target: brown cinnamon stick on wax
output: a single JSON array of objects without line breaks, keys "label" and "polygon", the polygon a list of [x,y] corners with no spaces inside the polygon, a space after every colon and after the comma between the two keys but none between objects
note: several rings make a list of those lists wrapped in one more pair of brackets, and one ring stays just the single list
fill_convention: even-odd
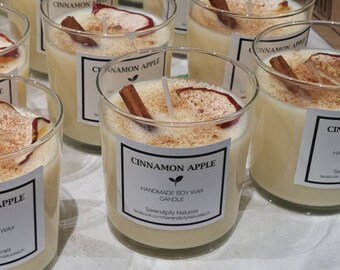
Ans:
[{"label": "brown cinnamon stick on wax", "polygon": [[[275,70],[289,77],[296,79],[298,79],[298,78],[292,69],[286,61],[283,56],[279,55],[279,56],[271,58],[269,62]],[[309,96],[309,93],[304,89],[300,87],[296,86],[292,84],[288,84],[287,82],[284,82],[287,88],[292,92],[296,94],[304,95],[305,96]]]},{"label": "brown cinnamon stick on wax", "polygon": [[[224,24],[227,26],[228,26],[233,29],[234,28],[235,28],[237,23],[236,23],[235,19],[231,17],[227,14],[220,12],[218,12],[217,15],[218,19]],[[222,9],[220,10],[230,11],[230,10],[226,1],[227,0],[209,0],[210,4],[215,8]]]},{"label": "brown cinnamon stick on wax", "polygon": [[[69,16],[65,18],[61,23],[62,26],[70,28],[75,30],[82,31],[84,32],[85,30],[73,16]],[[71,38],[76,42],[89,47],[93,47],[97,46],[96,42],[92,39],[88,37],[82,36],[80,35],[70,34]]]},{"label": "brown cinnamon stick on wax", "polygon": [[[133,85],[127,85],[122,88],[119,93],[123,100],[130,113],[141,117],[152,119],[151,115],[150,114],[144,104]],[[149,125],[143,125],[147,130],[151,130],[153,127]]]}]

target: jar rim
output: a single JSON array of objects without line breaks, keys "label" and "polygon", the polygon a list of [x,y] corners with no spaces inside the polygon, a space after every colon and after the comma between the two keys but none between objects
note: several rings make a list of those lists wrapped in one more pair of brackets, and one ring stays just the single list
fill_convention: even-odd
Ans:
[{"label": "jar rim", "polygon": [[18,10],[8,6],[2,3],[0,3],[0,9],[5,11],[10,12],[21,18],[24,26],[24,31],[22,34],[21,38],[17,41],[15,42],[11,45],[1,50],[1,51],[0,55],[4,55],[12,51],[17,48],[18,48],[29,39],[31,25],[29,20],[25,14],[24,14]]},{"label": "jar rim", "polygon": [[[215,52],[211,52],[203,49],[184,47],[167,47],[165,48],[155,48],[138,50],[124,55],[114,59],[104,65],[97,77],[96,83],[99,96],[110,109],[123,116],[139,123],[147,125],[156,126],[179,127],[188,128],[186,127],[204,126],[208,126],[220,124],[233,120],[239,117],[249,110],[249,109],[253,104],[258,94],[259,88],[257,79],[251,70],[243,64],[224,55]],[[112,103],[102,90],[99,80],[106,70],[115,63],[121,62],[134,56],[143,54],[147,55],[153,53],[163,53],[181,54],[192,52],[218,57],[231,63],[245,72],[252,83],[254,88],[253,95],[250,99],[240,110],[222,117],[200,121],[189,121],[185,122],[177,121],[165,121],[150,119],[134,115],[127,111],[120,108]]]},{"label": "jar rim", "polygon": [[291,11],[278,14],[256,14],[258,15],[242,13],[244,14],[242,14],[230,11],[228,11],[213,7],[212,6],[205,3],[200,0],[190,0],[192,1],[196,4],[210,11],[215,13],[217,12],[221,14],[225,14],[231,17],[236,18],[243,19],[256,20],[260,20],[277,19],[289,17],[302,13],[311,8],[313,8],[313,6],[316,0],[306,0],[307,3],[300,8]]},{"label": "jar rim", "polygon": [[63,26],[57,23],[49,17],[45,10],[49,0],[43,0],[40,5],[40,12],[44,21],[48,24],[54,28],[67,33],[71,35],[77,35],[84,36],[92,38],[132,38],[135,36],[142,36],[150,34],[164,28],[170,24],[174,21],[176,12],[177,10],[177,6],[175,0],[166,0],[171,3],[173,7],[172,13],[168,15],[167,19],[161,23],[149,28],[130,32],[118,33],[102,33],[83,31],[77,30]]},{"label": "jar rim", "polygon": [[[293,78],[283,74],[277,71],[263,61],[257,52],[256,45],[269,33],[279,29],[294,26],[305,26],[309,28],[314,25],[333,26],[340,27],[340,22],[330,21],[322,21],[310,20],[308,21],[295,21],[286,23],[278,24],[268,28],[260,33],[255,37],[253,41],[251,50],[252,56],[257,65],[267,72],[267,73],[276,77],[279,79],[286,81],[294,85],[306,88],[311,88],[312,90],[319,89],[325,91],[340,91],[340,85],[332,85],[319,83],[315,83]],[[340,55],[340,50],[338,54]]]}]

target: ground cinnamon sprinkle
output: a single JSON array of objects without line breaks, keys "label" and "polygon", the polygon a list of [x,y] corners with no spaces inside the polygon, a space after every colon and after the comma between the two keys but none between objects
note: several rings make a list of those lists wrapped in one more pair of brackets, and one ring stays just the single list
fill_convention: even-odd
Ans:
[{"label": "ground cinnamon sprinkle", "polygon": [[32,119],[23,116],[19,113],[11,106],[5,103],[0,103],[0,139],[0,154],[4,154],[23,148],[31,143],[32,135]]},{"label": "ground cinnamon sprinkle", "polygon": [[[9,104],[0,101],[0,156],[4,154],[13,152],[13,151],[21,149],[31,144],[32,140],[32,126],[33,116],[27,115],[18,112]],[[27,157],[27,153],[22,155],[16,155],[11,158],[0,159],[0,182],[9,180],[19,175],[22,175],[28,172],[32,169],[32,164],[22,163]]]},{"label": "ground cinnamon sprinkle", "polygon": [[[243,14],[244,18],[235,18],[236,23],[234,28],[227,27],[227,26],[217,19],[217,15],[213,13],[201,8],[200,6],[194,5],[191,11],[190,17],[199,24],[206,28],[212,29],[213,31],[220,32],[225,34],[238,33],[246,35],[255,35],[273,25],[279,22],[281,23],[288,22],[292,19],[290,16],[278,18],[279,19],[246,19],[247,9],[247,1],[233,0],[227,0],[229,9],[232,13]],[[261,17],[262,16],[275,14],[280,13],[279,7],[277,1],[259,0],[252,0],[252,15]],[[200,0],[208,5],[210,5],[208,0]]]},{"label": "ground cinnamon sprinkle", "polygon": [[[278,80],[274,80],[270,77],[271,75],[260,72],[261,81],[269,85],[266,88],[269,94],[279,100],[296,105],[297,106],[307,108],[315,108],[329,110],[339,110],[340,106],[340,92],[327,90],[327,86],[322,90],[318,87],[314,87],[310,85],[304,89],[309,93],[309,98],[302,98],[289,90],[288,92],[284,83]],[[317,81],[308,62],[309,57],[318,51],[305,50],[307,51],[297,50],[284,55],[289,64],[294,71],[299,80],[314,83],[322,83]]]}]

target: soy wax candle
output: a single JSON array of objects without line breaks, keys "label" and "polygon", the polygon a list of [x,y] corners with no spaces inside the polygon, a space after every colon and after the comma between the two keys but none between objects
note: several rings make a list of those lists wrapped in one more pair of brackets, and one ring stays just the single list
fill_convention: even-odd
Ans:
[{"label": "soy wax candle", "polygon": [[[122,243],[139,252],[158,257],[173,258],[184,258],[209,252],[224,243],[234,228],[238,210],[247,156],[249,137],[253,126],[252,113],[257,94],[257,81],[253,74],[240,64],[224,56],[192,48],[166,48],[160,49],[142,50],[111,61],[103,67],[97,79],[100,102],[100,123],[102,139],[102,151],[105,180],[108,223],[114,234]],[[239,75],[230,88],[223,85],[214,85],[208,80],[201,80],[192,69],[191,60],[203,56],[207,59],[213,58],[216,63],[234,66]],[[158,61],[152,73],[144,74],[143,67],[149,63],[148,58],[158,55]],[[128,70],[131,65],[137,67],[135,71],[122,74],[118,71],[123,69]],[[245,94],[241,97],[232,91],[241,87]],[[117,79],[122,76],[126,78],[125,83]],[[135,59],[140,61],[137,65]]]},{"label": "soy wax candle", "polygon": [[[26,15],[29,20],[31,25],[30,46],[30,68],[37,76],[41,76],[43,77],[47,75],[47,65],[44,39],[43,28],[40,13],[40,8],[41,0],[3,0],[3,2],[12,7],[20,11]],[[53,6],[55,10],[69,10],[74,8],[74,6],[77,6],[77,0],[59,0],[54,2]],[[117,0],[102,0],[101,3],[113,4],[113,2],[117,2]],[[90,1],[87,2],[90,3]]]},{"label": "soy wax candle", "polygon": [[57,253],[59,224],[59,198],[61,143],[61,134],[63,114],[61,101],[50,89],[34,81],[11,75],[0,75],[0,89],[11,92],[13,96],[24,96],[20,92],[25,90],[26,102],[6,101],[0,96],[0,210],[0,269],[13,269],[17,270],[36,269],[43,269],[48,266]]},{"label": "soy wax candle", "polygon": [[189,46],[205,49],[223,54],[237,60],[251,68],[251,57],[250,50],[252,41],[256,35],[270,26],[281,23],[298,20],[307,20],[311,18],[314,4],[314,0],[309,0],[297,1],[291,0],[287,1],[275,0],[264,1],[258,0],[190,0],[188,23],[188,40]]},{"label": "soy wax candle", "polygon": [[[26,16],[19,11],[3,4],[0,4],[0,73],[7,74],[12,74],[27,77],[29,76],[30,55],[29,54],[30,25]],[[0,95],[3,94],[3,99],[5,94],[0,92]],[[6,100],[9,101],[9,96]]]},{"label": "soy wax candle", "polygon": [[[61,98],[65,107],[65,116],[64,133],[66,140],[84,149],[99,151],[101,145],[98,121],[98,107],[96,95],[95,79],[104,64],[113,58],[126,53],[144,48],[163,46],[169,45],[173,40],[174,18],[176,7],[174,0],[167,0],[169,9],[158,14],[143,8],[148,5],[137,6],[130,3],[110,5],[85,1],[78,1],[73,10],[68,12],[62,12],[53,8],[53,0],[43,0],[42,5],[42,13],[45,35],[49,78],[51,85]],[[146,0],[143,2],[159,2],[154,0]]]},{"label": "soy wax candle", "polygon": [[39,13],[40,7],[39,9],[40,1],[34,0],[4,0],[3,2],[8,5],[18,10],[27,16],[31,26],[29,53],[30,55],[30,68],[35,71],[37,71],[45,75],[47,71],[46,57],[45,57],[42,32],[42,27]]},{"label": "soy wax candle", "polygon": [[[256,65],[255,71],[260,84],[260,93],[256,110],[257,126],[253,135],[250,163],[251,178],[258,191],[271,201],[288,208],[306,213],[321,213],[338,212],[340,208],[340,153],[339,149],[340,143],[340,47],[335,43],[333,47],[316,35],[313,29],[329,33],[336,41],[340,27],[339,22],[309,21],[300,21],[274,26],[262,32],[255,38],[252,50]],[[308,34],[302,39],[298,39],[293,42],[287,42],[283,33],[298,31]]]}]

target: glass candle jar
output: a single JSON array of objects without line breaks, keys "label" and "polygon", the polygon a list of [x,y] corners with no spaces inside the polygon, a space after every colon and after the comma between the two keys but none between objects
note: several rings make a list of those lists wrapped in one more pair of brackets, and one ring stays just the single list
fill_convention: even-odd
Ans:
[{"label": "glass candle jar", "polygon": [[307,20],[311,18],[313,12],[314,0],[291,1],[271,0],[264,1],[260,0],[243,1],[237,0],[218,1],[200,0],[190,0],[188,23],[188,43],[190,47],[195,47],[217,52],[228,56],[239,61],[249,67],[251,67],[251,57],[250,50],[254,37],[262,31],[271,26],[281,23],[298,20]]},{"label": "glass candle jar", "polygon": [[[44,269],[52,260],[56,254],[58,246],[59,212],[60,163],[61,149],[61,134],[63,114],[62,105],[58,97],[48,88],[34,81],[11,75],[0,75],[1,91],[10,93],[10,103],[0,97],[0,135],[0,224],[1,232],[0,251],[0,269]],[[17,100],[16,96],[26,96],[25,100]],[[25,95],[18,93],[25,90]]]},{"label": "glass candle jar", "polygon": [[[111,61],[102,68],[97,80],[100,99],[100,124],[101,128],[103,164],[105,179],[108,222],[113,232],[118,239],[130,248],[149,255],[168,258],[182,258],[202,254],[213,250],[222,244],[232,232],[236,222],[247,157],[249,137],[254,123],[251,119],[257,94],[257,81],[251,72],[240,64],[224,56],[193,48],[169,48],[142,50]],[[225,84],[217,85],[208,80],[202,80],[190,62],[197,57],[223,62],[225,66],[233,66],[238,73],[232,84],[227,80]],[[139,111],[144,105],[151,118],[130,110],[131,105]],[[127,70],[132,66],[137,67],[135,71],[123,74],[118,71]],[[153,67],[146,73],[144,69],[152,63]],[[244,90],[243,95],[239,96],[239,91],[233,91],[240,88]],[[126,78],[124,82],[116,80],[122,76]],[[135,98],[135,91],[141,100]]]},{"label": "glass candle jar", "polygon": [[[28,18],[30,22],[31,26],[30,45],[30,69],[36,73],[33,75],[39,76],[46,77],[47,73],[47,65],[45,49],[43,29],[40,13],[40,7],[41,1],[33,0],[3,0],[3,2],[11,6],[25,14]],[[69,6],[78,2],[77,0],[60,0],[58,1],[53,1],[57,4],[53,5],[55,9],[69,9]],[[117,0],[104,0],[100,3],[108,3],[117,2]]]},{"label": "glass candle jar", "polygon": [[30,29],[30,24],[26,16],[19,11],[3,4],[0,4],[0,39],[1,43],[0,54],[0,73],[7,74],[13,74],[25,77],[29,76],[30,59],[29,50]]},{"label": "glass candle jar", "polygon": [[[332,46],[326,42],[317,34],[316,30],[322,33],[328,33],[330,39],[337,40],[340,24],[336,22],[312,21],[299,21],[275,26],[262,32],[255,38],[252,50],[256,65],[255,71],[260,85],[260,93],[256,111],[257,127],[254,131],[252,143],[250,172],[254,184],[261,193],[270,200],[288,208],[304,212],[325,213],[340,210],[340,177],[339,170],[340,158],[339,145],[340,107],[339,66],[340,52],[339,41]],[[286,33],[297,33],[287,37]],[[290,66],[292,73],[286,73]]]},{"label": "glass candle jar", "polygon": [[18,10],[27,16],[31,26],[30,43],[29,50],[30,58],[30,67],[34,72],[40,72],[36,74],[45,75],[47,72],[47,68],[43,37],[41,20],[40,17],[40,1],[34,0],[3,0],[4,3]]},{"label": "glass candle jar", "polygon": [[[42,15],[45,34],[47,59],[49,72],[49,79],[52,87],[58,94],[63,102],[65,110],[64,134],[67,140],[84,149],[98,151],[101,145],[98,121],[98,108],[95,83],[96,77],[103,65],[114,57],[143,48],[165,46],[172,42],[176,7],[174,0],[166,1],[169,9],[160,13],[154,13],[153,9],[147,9],[147,4],[140,6],[130,2],[119,5],[115,3],[109,5],[100,3],[90,4],[86,1],[77,1],[81,4],[71,5],[71,9],[54,9],[53,0],[43,0],[42,5]],[[163,0],[145,0],[144,3],[149,2],[155,3]]]}]

